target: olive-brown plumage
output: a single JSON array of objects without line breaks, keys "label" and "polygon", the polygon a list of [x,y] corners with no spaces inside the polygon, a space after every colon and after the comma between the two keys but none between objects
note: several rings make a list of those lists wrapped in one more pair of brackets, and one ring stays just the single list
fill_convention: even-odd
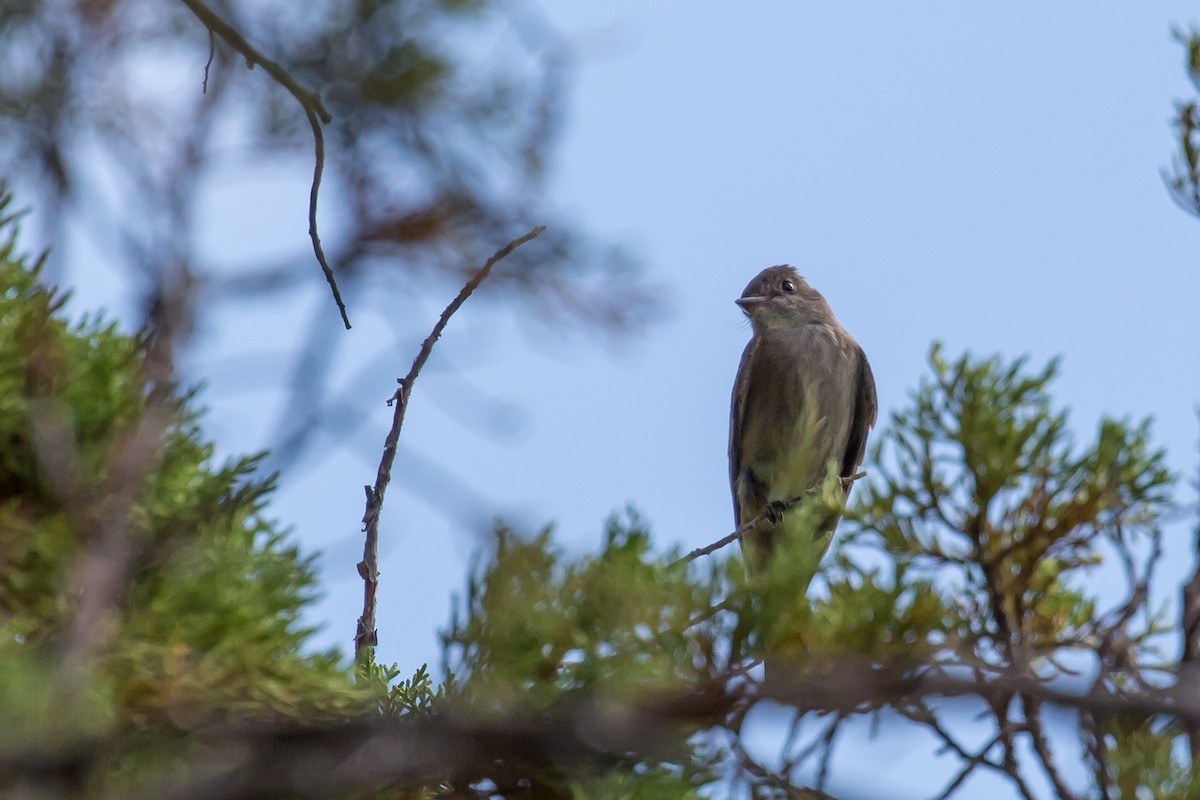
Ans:
[{"label": "olive-brown plumage", "polygon": [[[840,325],[827,301],[789,265],[768,267],[751,281],[737,302],[752,322],[753,335],[742,356],[733,390],[729,447],[730,478],[737,526],[761,514],[771,503],[787,501],[821,485],[828,465],[831,459],[842,477],[852,476],[863,459],[868,431],[876,423],[877,405],[874,381],[865,353],[851,335]],[[756,570],[765,567],[777,536],[805,535],[788,529],[794,515],[786,513],[778,524],[761,526],[742,541],[749,565]],[[831,519],[813,545],[825,551],[836,519]]]}]

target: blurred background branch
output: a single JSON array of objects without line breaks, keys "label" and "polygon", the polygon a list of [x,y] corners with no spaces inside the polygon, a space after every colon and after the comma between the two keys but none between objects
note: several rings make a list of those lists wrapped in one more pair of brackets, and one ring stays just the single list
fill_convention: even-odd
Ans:
[{"label": "blurred background branch", "polygon": [[309,231],[314,253],[329,286],[345,327],[350,330],[351,325],[336,279],[324,253],[317,226],[318,196],[325,163],[325,147],[322,123],[328,124],[332,119],[318,95],[298,84],[287,71],[255,49],[236,29],[216,14],[206,5],[198,0],[182,0],[210,32],[210,56],[205,65],[203,91],[207,92],[209,72],[214,55],[212,36],[219,36],[245,58],[249,69],[259,64],[278,83],[294,96],[303,109],[312,129],[315,150],[314,169],[309,198]]},{"label": "blurred background branch", "polygon": [[[127,274],[147,297],[169,265],[185,263],[194,277],[197,326],[210,327],[224,310],[248,300],[265,307],[316,286],[300,255],[238,263],[212,255],[224,232],[207,228],[199,203],[206,188],[234,183],[249,165],[283,174],[316,134],[328,231],[323,237],[330,277],[363,319],[381,318],[396,338],[372,343],[336,341],[320,310],[294,313],[286,326],[264,329],[251,339],[280,344],[291,365],[285,384],[289,393],[269,436],[269,472],[302,464],[311,442],[343,415],[363,416],[373,397],[367,380],[334,379],[336,364],[376,347],[381,354],[405,348],[411,333],[405,321],[427,291],[467,280],[463,265],[481,263],[493,248],[541,220],[551,223],[538,259],[518,254],[489,281],[488,302],[503,302],[523,324],[578,329],[605,339],[623,339],[643,330],[657,306],[634,261],[621,249],[593,238],[545,205],[545,163],[552,153],[571,67],[568,51],[548,26],[526,24],[521,6],[447,0],[320,0],[300,15],[286,2],[227,3],[57,0],[0,3],[0,42],[9,65],[0,71],[0,172],[37,205],[42,241],[55,244],[48,275],[61,274],[68,261],[98,259]],[[206,30],[189,21],[193,12],[234,46],[214,49],[206,92],[200,90],[211,48]],[[237,63],[244,57],[267,68],[274,80],[265,80]],[[294,113],[297,99],[306,108],[307,122]],[[309,215],[316,210],[315,177]],[[67,231],[87,231],[83,242]]]}]

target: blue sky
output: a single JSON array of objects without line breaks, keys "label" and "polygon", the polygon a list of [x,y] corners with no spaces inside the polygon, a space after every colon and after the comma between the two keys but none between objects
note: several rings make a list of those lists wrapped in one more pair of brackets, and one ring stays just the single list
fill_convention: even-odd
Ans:
[{"label": "blue sky", "polygon": [[[1200,223],[1173,207],[1159,175],[1174,148],[1169,126],[1174,101],[1192,93],[1170,26],[1191,23],[1194,4],[764,3],[675,5],[625,1],[596,4],[545,2],[544,16],[577,53],[568,118],[552,167],[552,202],[589,228],[639,253],[671,311],[644,336],[613,349],[579,338],[533,334],[494,304],[472,301],[453,321],[413,395],[395,479],[381,523],[380,657],[410,670],[438,656],[437,636],[481,534],[477,520],[450,518],[410,490],[428,458],[445,467],[501,517],[532,528],[552,519],[571,548],[595,547],[606,515],[633,502],[651,522],[659,543],[693,547],[723,536],[733,523],[726,476],[728,392],[748,330],[732,301],[755,272],[772,263],[793,262],[826,297],[871,358],[883,412],[900,407],[923,373],[930,342],[942,339],[949,350],[1065,359],[1054,395],[1070,407],[1077,436],[1090,437],[1101,414],[1155,417],[1155,435],[1186,480],[1196,473],[1200,391]],[[427,319],[411,319],[412,343],[374,383],[380,401],[365,433],[290,477],[273,509],[308,548],[324,548],[320,642],[348,646],[361,603],[359,517],[391,414],[383,403],[451,292],[427,299]],[[293,171],[249,171],[203,205],[204,247],[242,259],[303,241],[309,164],[298,160]],[[262,446],[283,393],[239,388],[237,376],[204,368],[243,351],[259,326],[279,325],[283,312],[240,308],[203,330],[194,369],[209,381],[210,429],[230,453]],[[1170,599],[1192,561],[1187,526],[1174,525],[1162,587]],[[98,282],[81,275],[80,308],[108,301]],[[389,327],[367,317],[346,335],[368,343]],[[474,421],[497,416],[509,432],[499,437]],[[317,286],[296,302],[331,304]],[[453,397],[493,398],[455,407]]]}]

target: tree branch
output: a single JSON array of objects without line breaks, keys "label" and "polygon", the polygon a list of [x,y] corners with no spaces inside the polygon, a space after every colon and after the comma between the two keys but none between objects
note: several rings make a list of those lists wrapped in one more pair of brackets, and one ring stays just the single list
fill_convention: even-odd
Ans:
[{"label": "tree branch", "polygon": [[443,311],[428,337],[424,341],[406,376],[399,380],[399,387],[388,401],[389,406],[394,404],[393,422],[387,435],[374,486],[364,486],[366,494],[366,505],[363,518],[363,529],[365,533],[364,556],[356,567],[364,582],[364,602],[362,615],[358,621],[354,640],[356,658],[360,657],[365,647],[377,645],[376,619],[376,595],[378,583],[378,524],[385,493],[390,481],[399,437],[413,384],[432,352],[433,346],[440,337],[450,318],[490,273],[493,267],[519,247],[537,237],[545,230],[545,226],[538,226],[528,233],[511,241],[490,257],[484,265],[463,287],[458,294]]},{"label": "tree branch", "polygon": [[[683,686],[624,701],[614,697],[578,697],[545,712],[529,713],[518,708],[499,716],[474,714],[467,706],[449,707],[433,714],[389,719],[370,717],[307,725],[292,723],[221,726],[196,733],[197,744],[169,769],[150,780],[163,782],[136,796],[249,800],[266,796],[330,797],[390,787],[414,788],[444,782],[463,787],[482,780],[516,785],[568,764],[572,770],[602,769],[634,760],[665,758],[680,731],[713,726],[729,727],[728,714],[765,699],[793,706],[798,713],[831,712],[843,717],[876,707],[897,706],[924,698],[976,697],[986,701],[999,690],[1066,708],[1112,713],[1133,712],[1200,718],[1200,699],[1171,697],[1169,692],[1112,694],[1061,690],[1011,670],[997,670],[984,677],[958,677],[938,671],[877,666],[863,659],[843,657],[821,667],[799,666],[762,684],[747,684],[741,671],[732,671],[700,685]],[[109,752],[118,741],[101,738],[64,743],[58,751],[39,751],[36,760],[21,752],[0,753],[0,778],[28,775],[53,775],[95,762],[95,753]],[[954,748],[969,761],[942,793],[949,797],[977,765],[998,768],[986,755],[1004,738],[1003,731],[974,754]],[[1019,774],[1002,768],[1025,798],[1034,796]],[[756,770],[756,778],[776,782],[788,776]]]},{"label": "tree branch", "polygon": [[[821,487],[814,487],[800,495],[771,505],[769,512],[765,511],[742,525],[726,536],[710,544],[693,550],[683,557],[674,562],[671,566],[676,566],[690,562],[721,549],[735,541],[741,540],[747,534],[769,519],[771,513],[785,513],[801,503],[807,497],[819,491]],[[848,488],[856,481],[866,476],[867,472],[859,472],[853,475],[839,479]]]},{"label": "tree branch", "polygon": [[[332,270],[326,258],[317,228],[317,214],[318,198],[325,162],[325,143],[321,123],[328,123],[333,119],[318,94],[301,85],[286,69],[267,57],[245,39],[238,30],[219,16],[201,0],[181,0],[212,34],[219,36],[245,58],[250,69],[259,64],[279,84],[295,97],[305,113],[313,132],[315,153],[314,171],[311,184],[308,213],[309,233],[315,256],[328,283],[346,330],[351,328],[347,310]],[[207,84],[208,68],[206,64],[205,73],[205,85]]]}]

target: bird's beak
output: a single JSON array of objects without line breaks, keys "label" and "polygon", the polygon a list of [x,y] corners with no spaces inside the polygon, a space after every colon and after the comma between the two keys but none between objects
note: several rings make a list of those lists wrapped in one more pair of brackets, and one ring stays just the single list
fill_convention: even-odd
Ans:
[{"label": "bird's beak", "polygon": [[764,296],[745,296],[739,298],[734,301],[745,312],[749,313],[755,308],[763,303],[767,302],[768,298]]}]

